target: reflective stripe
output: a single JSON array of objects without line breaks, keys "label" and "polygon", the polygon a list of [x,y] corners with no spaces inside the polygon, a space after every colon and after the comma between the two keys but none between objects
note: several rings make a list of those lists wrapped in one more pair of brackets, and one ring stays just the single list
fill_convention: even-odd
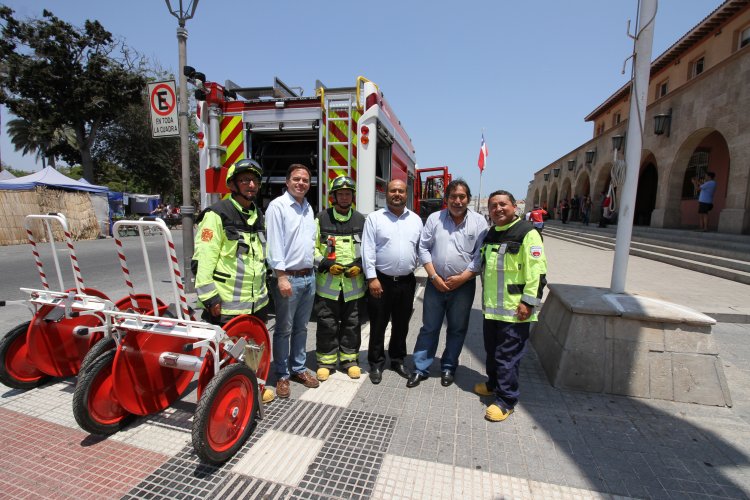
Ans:
[{"label": "reflective stripe", "polygon": [[342,362],[347,361],[353,361],[357,359],[358,357],[358,353],[353,353],[349,354],[341,352],[340,354],[339,352],[339,357]]},{"label": "reflective stripe", "polygon": [[[238,253],[237,256],[236,272],[235,277],[234,286],[232,294],[232,298],[233,302],[240,302],[242,297],[242,287],[245,275],[245,264],[242,257],[243,254]],[[238,243],[238,250],[239,248],[239,241]]]},{"label": "reflective stripe", "polygon": [[537,306],[541,303],[541,299],[527,295],[522,295],[522,296],[521,300],[526,303],[530,305]]},{"label": "reflective stripe", "polygon": [[344,297],[345,301],[349,299],[359,298],[357,297],[364,295],[364,286],[360,288],[357,285],[357,277],[351,277],[353,278],[348,278],[351,284],[351,289],[347,293],[345,290]]},{"label": "reflective stripe", "polygon": [[212,292],[216,291],[216,287],[214,283],[212,282],[203,286],[197,287],[196,288],[196,292],[200,295],[206,295]]},{"label": "reflective stripe", "polygon": [[483,308],[483,312],[486,314],[500,315],[505,316],[513,316],[516,314],[516,310],[514,309],[511,310],[502,308],[501,306],[496,308]]},{"label": "reflective stripe", "polygon": [[328,365],[335,365],[337,361],[337,353],[331,354],[326,354],[316,353],[316,358],[318,363]]},{"label": "reflective stripe", "polygon": [[333,283],[333,276],[329,273],[324,273],[325,278],[326,276],[325,282],[317,287],[316,291],[321,295],[328,296],[335,299],[339,296],[340,288],[338,287],[334,289],[332,285]]},{"label": "reflective stripe", "polygon": [[266,293],[265,293],[254,302],[249,302],[237,301],[227,302],[222,304],[222,310],[239,311],[245,311],[249,310],[254,312],[263,307],[268,301],[268,297]]}]

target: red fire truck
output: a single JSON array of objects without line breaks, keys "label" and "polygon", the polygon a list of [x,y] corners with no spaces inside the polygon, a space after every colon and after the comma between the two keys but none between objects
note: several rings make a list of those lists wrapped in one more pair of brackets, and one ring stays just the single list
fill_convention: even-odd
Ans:
[{"label": "red fire truck", "polygon": [[265,171],[260,196],[263,207],[284,190],[286,170],[291,163],[301,163],[311,168],[313,175],[308,200],[318,210],[328,206],[328,190],[331,180],[342,174],[351,176],[357,183],[356,206],[364,214],[385,206],[385,192],[387,181],[400,178],[408,185],[408,207],[419,208],[415,198],[415,190],[422,191],[418,185],[415,152],[410,139],[377,85],[364,77],[358,77],[354,87],[329,88],[317,80],[315,96],[303,96],[301,89],[289,87],[276,78],[272,87],[241,87],[228,80],[224,85],[208,81],[199,73],[188,74],[192,68],[186,68],[186,74],[198,88],[199,145],[201,162],[203,205],[210,203],[213,196],[226,192],[225,177],[227,168],[240,159],[249,157],[259,162]]},{"label": "red fire truck", "polygon": [[414,207],[414,211],[419,214],[424,222],[431,213],[441,210],[447,206],[445,195],[445,191],[452,178],[446,166],[421,169],[417,169],[417,181],[415,185]]}]

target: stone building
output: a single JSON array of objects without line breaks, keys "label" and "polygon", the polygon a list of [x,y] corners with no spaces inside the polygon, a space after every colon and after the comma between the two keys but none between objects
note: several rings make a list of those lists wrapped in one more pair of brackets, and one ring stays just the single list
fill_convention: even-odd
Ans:
[{"label": "stone building", "polygon": [[[750,0],[727,0],[652,62],[634,216],[634,225],[671,228],[697,228],[697,194],[692,178],[703,179],[708,171],[716,173],[717,188],[709,218],[709,229],[727,233],[750,233]],[[615,153],[616,143],[624,144],[629,112],[630,83],[627,83],[584,118],[593,124],[593,138],[536,172],[527,192],[526,201],[551,208],[558,206],[561,200],[589,194],[593,200],[592,221],[598,221],[602,192],[609,190],[616,153],[623,159],[624,145]]]}]

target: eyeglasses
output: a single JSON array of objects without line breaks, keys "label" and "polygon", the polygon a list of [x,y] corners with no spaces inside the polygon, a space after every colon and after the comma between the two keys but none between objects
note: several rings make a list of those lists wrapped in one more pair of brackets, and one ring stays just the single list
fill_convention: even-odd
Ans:
[{"label": "eyeglasses", "polygon": [[249,177],[247,178],[242,178],[237,180],[238,183],[242,185],[249,185],[251,182],[256,184],[260,183],[258,179],[254,177]]}]

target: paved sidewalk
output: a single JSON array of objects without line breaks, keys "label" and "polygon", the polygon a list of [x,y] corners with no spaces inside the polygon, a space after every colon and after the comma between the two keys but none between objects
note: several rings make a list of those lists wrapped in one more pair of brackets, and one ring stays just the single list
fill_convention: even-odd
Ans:
[{"label": "paved sidewalk", "polygon": [[[467,339],[453,387],[440,386],[437,361],[433,367],[433,377],[411,390],[395,372],[385,371],[382,384],[374,387],[365,376],[355,381],[338,372],[316,390],[292,383],[292,398],[272,402],[245,447],[229,462],[220,468],[199,464],[189,441],[196,396],[192,392],[163,413],[140,419],[126,429],[104,440],[79,430],[70,410],[75,378],[57,381],[26,392],[0,387],[0,498],[447,498],[608,498],[615,496],[646,498],[749,498],[750,481],[750,324],[719,323],[714,329],[735,407],[722,408],[559,390],[550,386],[532,349],[521,366],[521,402],[508,421],[493,424],[482,419],[487,403],[471,393],[473,384],[483,380],[484,362],[481,329],[480,292],[478,287]],[[627,290],[687,305],[705,313],[746,313],[750,286],[743,285],[631,256]],[[546,237],[551,282],[609,286],[613,252],[568,243]],[[0,310],[0,325],[6,330],[29,317],[25,307],[11,306]],[[422,315],[420,287],[407,345],[413,348]],[[314,327],[311,322],[307,357],[314,363]],[[366,325],[361,360],[365,361],[368,329]]]}]

